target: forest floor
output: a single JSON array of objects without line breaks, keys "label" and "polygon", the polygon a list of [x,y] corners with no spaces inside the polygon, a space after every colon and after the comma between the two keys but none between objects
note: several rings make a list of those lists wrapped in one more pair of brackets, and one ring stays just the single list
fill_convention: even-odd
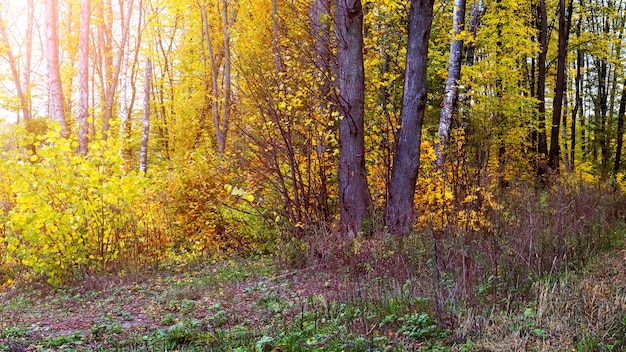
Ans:
[{"label": "forest floor", "polygon": [[[581,271],[554,278],[538,280],[528,301],[513,309],[458,309],[444,321],[436,318],[427,298],[403,293],[406,287],[393,288],[373,294],[372,285],[359,281],[346,269],[330,269],[319,266],[288,270],[269,259],[234,259],[134,275],[87,278],[79,284],[56,288],[37,282],[16,285],[0,292],[0,351],[116,350],[123,351],[233,351],[392,351],[415,350],[438,351],[548,351],[567,350],[590,351],[626,351],[626,249],[618,249],[601,257]],[[370,279],[384,283],[384,277]]]}]

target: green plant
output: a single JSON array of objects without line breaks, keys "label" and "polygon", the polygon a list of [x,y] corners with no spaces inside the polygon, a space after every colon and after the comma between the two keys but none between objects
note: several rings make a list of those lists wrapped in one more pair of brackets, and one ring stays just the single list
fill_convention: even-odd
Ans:
[{"label": "green plant", "polygon": [[85,340],[84,335],[80,332],[75,332],[69,335],[63,335],[46,339],[41,345],[46,348],[63,348],[79,346],[84,344]]},{"label": "green plant", "polygon": [[274,343],[274,338],[273,338],[269,336],[265,335],[259,339],[256,343],[256,348],[255,348],[257,352],[268,352],[272,350]]},{"label": "green plant", "polygon": [[16,339],[21,338],[28,337],[31,333],[30,329],[25,327],[8,327],[0,332],[0,336],[1,338],[12,339]]},{"label": "green plant", "polygon": [[601,342],[598,338],[590,334],[584,333],[577,344],[577,351],[582,352],[593,352],[597,350],[600,346]]},{"label": "green plant", "polygon": [[209,335],[201,331],[201,326],[198,322],[185,320],[178,323],[165,330],[159,330],[157,334],[157,340],[161,340],[170,348],[176,348],[195,345],[204,343],[208,341]]},{"label": "green plant", "polygon": [[116,334],[120,334],[123,332],[123,328],[119,322],[106,320],[101,322],[94,323],[91,327],[92,339],[98,340],[103,338],[106,335]]},{"label": "green plant", "polygon": [[54,129],[43,135],[29,134],[23,138],[22,145],[38,145],[35,155],[30,149],[26,155],[19,154],[5,161],[4,168],[10,172],[13,178],[11,187],[15,197],[15,205],[8,215],[5,238],[7,251],[35,273],[47,275],[50,283],[57,284],[79,277],[83,271],[103,271],[111,268],[115,262],[132,254],[141,257],[155,256],[160,244],[152,243],[144,236],[150,221],[144,211],[144,202],[149,180],[134,172],[124,172],[123,162],[115,145],[104,141],[92,142],[88,156],[75,154],[76,140],[58,138],[58,130]]},{"label": "green plant", "polygon": [[407,315],[402,318],[403,324],[399,331],[401,333],[407,337],[410,341],[426,341],[432,339],[444,338],[447,336],[446,332],[437,326],[432,320],[428,314],[424,313],[418,313],[420,314]]},{"label": "green plant", "polygon": [[170,326],[175,324],[176,323],[176,319],[174,315],[172,313],[168,313],[164,315],[160,322],[163,326],[164,325]]}]

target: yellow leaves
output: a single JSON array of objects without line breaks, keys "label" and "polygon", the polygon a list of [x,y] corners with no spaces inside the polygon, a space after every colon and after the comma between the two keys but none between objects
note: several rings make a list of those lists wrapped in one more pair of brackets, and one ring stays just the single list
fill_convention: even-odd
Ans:
[{"label": "yellow leaves", "polygon": [[255,198],[254,197],[253,195],[248,193],[244,190],[238,187],[230,185],[231,184],[226,184],[223,188],[233,196],[238,197],[247,201],[248,202],[253,202]]}]

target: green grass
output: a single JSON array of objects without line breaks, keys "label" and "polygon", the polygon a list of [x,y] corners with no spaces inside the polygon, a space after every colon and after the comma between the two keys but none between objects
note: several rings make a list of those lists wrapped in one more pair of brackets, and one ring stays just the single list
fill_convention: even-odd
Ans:
[{"label": "green grass", "polygon": [[[324,269],[313,267],[296,270],[284,268],[266,258],[240,259],[159,271],[135,277],[102,278],[95,290],[91,284],[54,288],[36,283],[26,284],[0,293],[0,352],[27,349],[45,351],[331,351],[491,351],[533,350],[626,351],[626,252],[618,249],[600,256],[583,268],[556,275],[545,275],[531,282],[527,298],[511,304],[504,295],[491,305],[492,285],[500,284],[495,278],[476,287],[476,299],[471,305],[449,298],[442,315],[437,314],[433,287],[415,277],[402,280],[374,269],[375,263],[365,270],[359,265]],[[455,282],[448,277],[443,277],[440,283],[447,290],[454,290]],[[623,242],[620,233],[610,233],[618,247]]]}]

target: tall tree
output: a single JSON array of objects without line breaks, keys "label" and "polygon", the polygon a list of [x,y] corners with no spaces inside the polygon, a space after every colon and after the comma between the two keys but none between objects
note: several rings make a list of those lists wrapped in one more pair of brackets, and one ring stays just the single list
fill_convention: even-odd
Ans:
[{"label": "tall tree", "polygon": [[570,15],[566,14],[566,7],[565,0],[559,0],[559,13],[558,18],[559,24],[558,28],[559,36],[558,47],[557,70],[555,93],[553,101],[553,111],[551,131],[551,139],[549,155],[549,168],[554,172],[558,172],[559,168],[560,154],[559,132],[564,94],[566,90],[566,76],[565,76],[567,52],[567,46],[570,29],[568,16],[571,16],[572,8],[570,1],[569,11]]},{"label": "tall tree", "polygon": [[[545,96],[546,74],[546,62],[548,50],[548,32],[547,15],[546,0],[540,0],[537,10],[538,12],[538,38],[540,49],[538,58],[537,77],[537,88],[538,112],[537,150],[541,159],[548,155],[547,139],[545,122],[546,116]],[[539,160],[540,163],[538,171],[541,176],[545,171],[544,160]]]},{"label": "tall tree", "polygon": [[139,169],[143,174],[147,173],[148,145],[149,140],[150,120],[151,85],[151,81],[152,63],[149,57],[146,60],[145,76],[144,89],[144,108],[142,126],[142,130],[140,152],[140,162]]},{"label": "tall tree", "polygon": [[[102,130],[104,139],[107,138],[109,128],[110,120],[113,115],[113,111],[120,72],[122,67],[122,63],[130,29],[130,21],[132,13],[134,0],[125,0],[123,7],[120,1],[120,10],[122,14],[122,35],[120,41],[116,59],[113,68],[106,68],[107,71],[112,69],[112,75],[107,82],[105,94],[105,113]],[[109,11],[111,11],[112,6],[108,5]],[[109,55],[106,52],[105,55]]]},{"label": "tall tree", "polygon": [[[16,89],[17,95],[20,102],[20,109],[24,120],[27,121],[31,119],[31,114],[30,109],[24,89],[23,83],[18,70],[18,64],[11,47],[8,34],[6,21],[0,15],[0,39],[4,47],[11,72]],[[19,113],[18,115],[18,123],[19,121]]]},{"label": "tall tree", "polygon": [[91,5],[90,0],[81,0],[80,17],[79,44],[79,64],[78,62],[79,96],[78,127],[78,151],[82,154],[86,154],[88,150],[88,132],[87,119],[89,112],[89,37],[90,15]]},{"label": "tall tree", "polygon": [[229,0],[222,0],[222,22],[224,46],[224,66],[223,89],[223,114],[221,124],[217,128],[219,152],[221,156],[225,151],[230,120],[231,108],[231,59],[230,46],[231,42],[230,33],[229,4]]},{"label": "tall tree", "polygon": [[617,132],[616,139],[617,141],[615,158],[613,172],[613,178],[615,178],[620,170],[621,164],[621,157],[623,145],[624,123],[624,119],[626,112],[626,80],[625,80],[622,88],[622,92],[620,101],[618,114],[617,119]]},{"label": "tall tree", "polygon": [[218,51],[214,42],[211,36],[211,27],[208,18],[207,5],[199,5],[202,17],[204,39],[207,52],[203,54],[210,67],[210,86],[206,85],[207,95],[207,101],[210,101],[213,126],[219,155],[225,153],[228,132],[230,123],[231,105],[231,72],[232,66],[230,28],[235,15],[229,16],[229,0],[222,0],[221,13],[220,12],[223,41],[223,50]]},{"label": "tall tree", "polygon": [[361,231],[363,222],[371,211],[371,198],[367,184],[365,165],[364,130],[364,75],[363,52],[363,11],[361,0],[337,0],[335,12],[335,26],[337,41],[338,76],[339,88],[339,107],[342,117],[339,123],[339,149],[338,192],[340,208],[340,219],[342,231],[349,235],[353,235]]},{"label": "tall tree", "polygon": [[61,134],[67,136],[67,128],[64,105],[64,101],[59,62],[59,48],[58,25],[58,0],[45,0],[46,36],[46,55],[48,71],[48,83],[50,102],[50,113],[52,118],[61,125]]},{"label": "tall tree", "polygon": [[450,53],[448,69],[448,75],[444,91],[444,95],[440,117],[438,133],[439,133],[439,141],[436,146],[437,162],[439,168],[443,166],[445,158],[445,148],[448,144],[453,116],[457,101],[458,93],[457,83],[460,77],[462,59],[463,45],[464,41],[460,33],[464,30],[466,0],[455,0],[453,12],[453,35],[452,42],[450,46]]},{"label": "tall tree", "polygon": [[428,45],[433,15],[434,0],[411,0],[409,16],[408,45],[406,55],[406,62],[401,117],[401,126],[397,138],[397,147],[393,162],[393,167],[387,203],[386,216],[387,226],[392,233],[399,234],[407,234],[413,222],[414,212],[413,202],[420,162],[420,153],[422,126],[427,96],[427,69]]}]

